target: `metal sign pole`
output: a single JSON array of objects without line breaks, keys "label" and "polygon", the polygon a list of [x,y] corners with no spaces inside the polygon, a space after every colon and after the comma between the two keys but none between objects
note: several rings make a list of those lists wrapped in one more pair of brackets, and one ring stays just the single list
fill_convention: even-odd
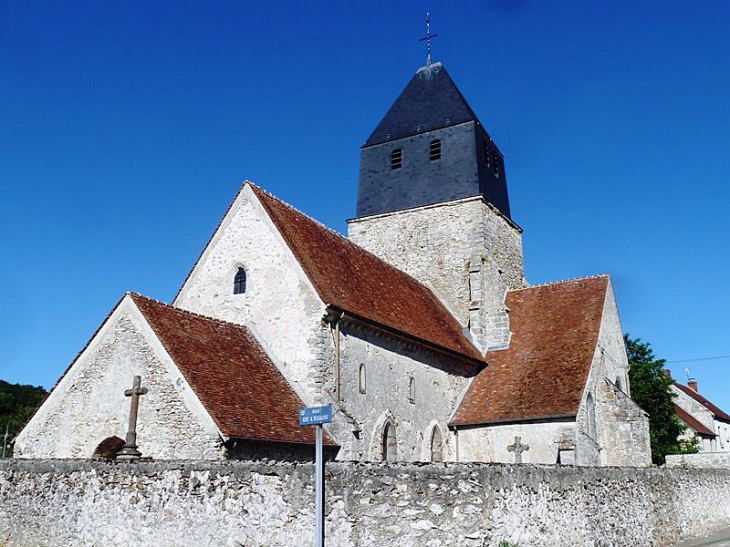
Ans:
[{"label": "metal sign pole", "polygon": [[305,408],[299,410],[299,426],[316,426],[315,429],[315,547],[324,547],[324,468],[323,445],[323,423],[332,423],[333,415],[333,409],[331,404],[326,406]]},{"label": "metal sign pole", "polygon": [[316,490],[315,497],[315,517],[316,521],[315,526],[315,547],[324,547],[324,472],[323,449],[323,427],[321,424],[316,426],[316,450],[315,457],[316,477],[315,486]]}]

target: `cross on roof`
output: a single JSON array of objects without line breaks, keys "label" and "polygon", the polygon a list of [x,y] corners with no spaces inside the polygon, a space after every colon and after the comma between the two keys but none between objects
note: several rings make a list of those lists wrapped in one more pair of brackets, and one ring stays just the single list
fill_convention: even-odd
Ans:
[{"label": "cross on roof", "polygon": [[529,445],[522,445],[520,436],[516,436],[514,440],[514,444],[508,446],[507,450],[515,453],[515,463],[522,463],[522,451],[529,451]]},{"label": "cross on roof", "polygon": [[431,39],[437,37],[437,34],[431,34],[430,29],[430,12],[426,11],[426,26],[427,32],[425,36],[418,41],[422,41],[420,42],[426,41],[427,45],[427,66],[431,65]]}]

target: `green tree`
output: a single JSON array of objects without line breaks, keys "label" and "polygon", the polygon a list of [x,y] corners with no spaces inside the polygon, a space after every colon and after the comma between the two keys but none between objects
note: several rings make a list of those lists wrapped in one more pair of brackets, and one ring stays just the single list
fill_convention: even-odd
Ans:
[{"label": "green tree", "polygon": [[649,422],[652,459],[655,464],[660,465],[664,463],[666,455],[697,452],[697,440],[681,441],[677,438],[686,430],[686,426],[677,417],[674,404],[675,395],[671,388],[674,381],[664,368],[665,360],[656,358],[649,343],[642,342],[640,338],[632,339],[626,334],[624,338],[630,367],[629,372],[632,399],[649,415]]},{"label": "green tree", "polygon": [[[8,441],[14,438],[31,415],[43,400],[47,392],[44,388],[37,386],[13,384],[0,380],[0,450],[2,449],[5,433],[8,432]],[[12,449],[8,447],[4,455],[8,457],[12,455]]]}]

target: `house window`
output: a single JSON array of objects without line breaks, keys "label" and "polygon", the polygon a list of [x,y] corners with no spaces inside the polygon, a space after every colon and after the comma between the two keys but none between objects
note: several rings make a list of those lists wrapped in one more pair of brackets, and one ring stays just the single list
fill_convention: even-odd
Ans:
[{"label": "house window", "polygon": [[238,268],[237,272],[234,278],[233,294],[241,294],[245,293],[246,289],[246,273],[244,268]]},{"label": "house window", "polygon": [[397,447],[395,429],[391,422],[387,422],[383,430],[382,445],[382,461],[397,461]]},{"label": "house window", "polygon": [[408,399],[410,404],[415,404],[415,379],[412,375],[409,379]]},{"label": "house window", "polygon": [[366,373],[365,364],[360,364],[359,369],[359,394],[366,394]]},{"label": "house window", "polygon": [[431,452],[431,462],[439,462],[443,461],[443,439],[439,427],[434,426],[431,438],[430,448]]},{"label": "house window", "polygon": [[429,145],[429,155],[430,161],[436,161],[441,159],[441,139],[436,139],[431,141]]},{"label": "house window", "polygon": [[402,160],[403,158],[402,149],[396,149],[391,152],[390,157],[390,162],[391,170],[396,170],[402,168]]},{"label": "house window", "polygon": [[586,403],[587,409],[587,419],[588,435],[593,439],[597,441],[596,414],[595,416],[595,403],[592,394],[589,393],[587,397]]}]

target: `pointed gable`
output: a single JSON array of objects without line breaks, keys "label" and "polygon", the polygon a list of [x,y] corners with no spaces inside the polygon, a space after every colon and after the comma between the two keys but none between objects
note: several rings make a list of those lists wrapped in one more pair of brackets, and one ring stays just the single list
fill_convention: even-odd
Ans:
[{"label": "pointed gable", "polygon": [[480,363],[483,357],[464,335],[460,324],[429,289],[405,273],[390,265],[285,203],[254,185],[250,185],[298,261],[324,303],[406,336]]},{"label": "pointed gable", "polygon": [[507,299],[513,335],[508,349],[487,353],[487,367],[474,379],[453,420],[453,425],[483,424],[577,415],[597,345],[608,285],[608,275],[543,285],[509,292]]},{"label": "pointed gable", "polygon": [[418,70],[367,140],[364,146],[370,146],[414,135],[471,121],[478,121],[474,113],[441,63],[435,63]]},{"label": "pointed gable", "polygon": [[178,368],[222,433],[229,437],[278,442],[314,444],[314,430],[300,427],[298,423],[298,411],[305,406],[247,328],[242,326],[202,316],[132,293],[131,297]]}]

